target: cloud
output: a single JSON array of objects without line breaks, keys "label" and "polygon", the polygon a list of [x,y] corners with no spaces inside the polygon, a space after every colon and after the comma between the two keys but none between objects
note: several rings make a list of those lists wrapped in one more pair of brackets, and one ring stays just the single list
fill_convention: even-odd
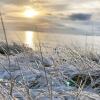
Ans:
[{"label": "cloud", "polygon": [[[77,33],[81,34],[82,32],[85,33],[89,30],[92,30],[88,28],[92,25],[90,24],[89,23],[88,26],[86,22],[91,22],[88,20],[95,21],[93,22],[98,21],[100,20],[100,12],[99,0],[72,0],[74,1],[70,0],[0,0],[1,11],[3,12],[4,20],[5,23],[7,27],[7,30],[18,30],[25,31],[29,30],[42,32],[53,33],[66,33],[72,34],[70,33],[77,34]],[[26,6],[33,6],[31,7],[36,8],[40,11],[44,10],[43,11],[45,14],[39,18],[28,19],[23,16],[22,14],[25,9]],[[98,24],[96,27],[100,26],[100,22],[98,22]],[[30,3],[30,1],[34,1],[34,3]],[[34,27],[37,27],[35,30]],[[79,21],[74,21],[77,20]],[[78,3],[78,7],[77,5]]]},{"label": "cloud", "polygon": [[91,14],[87,14],[83,13],[85,14],[81,13],[76,13],[78,14],[73,14],[68,17],[72,20],[79,20],[83,21],[86,20],[90,20],[92,16]]},{"label": "cloud", "polygon": [[0,2],[5,4],[9,4],[20,5],[29,4],[29,0],[1,0]]},{"label": "cloud", "polygon": [[49,4],[45,4],[45,5],[42,6],[49,9],[51,9],[53,11],[65,11],[68,6],[66,3],[66,5],[64,4],[56,4],[58,5],[54,4],[50,5]]}]

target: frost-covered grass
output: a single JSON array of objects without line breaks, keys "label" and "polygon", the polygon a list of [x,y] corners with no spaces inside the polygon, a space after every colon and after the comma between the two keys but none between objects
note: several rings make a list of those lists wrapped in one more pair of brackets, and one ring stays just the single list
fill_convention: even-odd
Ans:
[{"label": "frost-covered grass", "polygon": [[[52,52],[47,53],[47,54],[43,51],[43,47],[39,47],[39,51],[32,51],[32,50],[22,46],[20,46],[16,44],[18,46],[12,45],[14,46],[9,46],[11,52],[10,55],[6,53],[4,54],[0,53],[0,100],[51,100],[99,100],[100,98],[100,78],[99,55],[95,53],[87,52],[83,52],[83,50],[75,48],[76,47],[69,47],[65,46],[65,47],[52,48]],[[8,60],[8,56],[9,56],[10,62],[10,64]],[[18,52],[21,48],[22,51]],[[6,49],[5,47],[5,51],[7,51]],[[17,51],[17,53],[15,52],[13,51]],[[1,47],[2,49],[2,44]]]},{"label": "frost-covered grass", "polygon": [[10,43],[7,47],[7,44],[3,42],[0,42],[0,54],[5,55],[13,55],[26,51],[30,51],[28,50],[33,51],[31,50],[33,49],[29,48],[23,44],[18,44],[14,42],[11,44]]}]

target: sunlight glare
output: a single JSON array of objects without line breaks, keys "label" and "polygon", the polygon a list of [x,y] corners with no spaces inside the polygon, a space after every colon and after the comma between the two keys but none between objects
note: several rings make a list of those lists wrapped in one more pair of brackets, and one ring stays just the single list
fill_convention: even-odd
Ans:
[{"label": "sunlight glare", "polygon": [[24,16],[28,18],[31,18],[38,15],[38,11],[35,10],[35,9],[28,7],[24,12]]}]

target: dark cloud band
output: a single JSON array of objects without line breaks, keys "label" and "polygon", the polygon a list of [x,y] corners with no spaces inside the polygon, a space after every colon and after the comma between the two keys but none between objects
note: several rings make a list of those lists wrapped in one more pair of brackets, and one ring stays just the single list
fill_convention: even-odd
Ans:
[{"label": "dark cloud band", "polygon": [[92,16],[93,15],[89,14],[77,13],[78,14],[73,14],[69,16],[69,19],[74,20],[90,20]]}]

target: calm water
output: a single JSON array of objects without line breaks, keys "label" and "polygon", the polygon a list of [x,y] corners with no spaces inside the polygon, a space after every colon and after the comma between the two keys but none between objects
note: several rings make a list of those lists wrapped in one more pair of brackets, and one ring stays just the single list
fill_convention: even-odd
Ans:
[{"label": "calm water", "polygon": [[[93,49],[98,50],[100,47],[100,43],[99,45],[100,41],[100,36],[90,36],[78,35],[62,34],[54,34],[50,33],[52,34],[48,33],[49,34],[45,33],[38,33],[30,31],[19,31],[15,32],[17,31],[13,31],[11,32],[7,32],[7,37],[9,42],[13,42],[24,43],[28,45],[28,46],[33,48],[34,50],[35,48],[35,46],[38,40],[42,43],[47,44],[49,46],[54,47],[58,45],[71,45],[73,44],[77,46],[83,46],[81,47],[86,48],[86,46],[89,48],[95,48]],[[0,41],[4,41],[4,37],[2,33],[0,35]]]}]

